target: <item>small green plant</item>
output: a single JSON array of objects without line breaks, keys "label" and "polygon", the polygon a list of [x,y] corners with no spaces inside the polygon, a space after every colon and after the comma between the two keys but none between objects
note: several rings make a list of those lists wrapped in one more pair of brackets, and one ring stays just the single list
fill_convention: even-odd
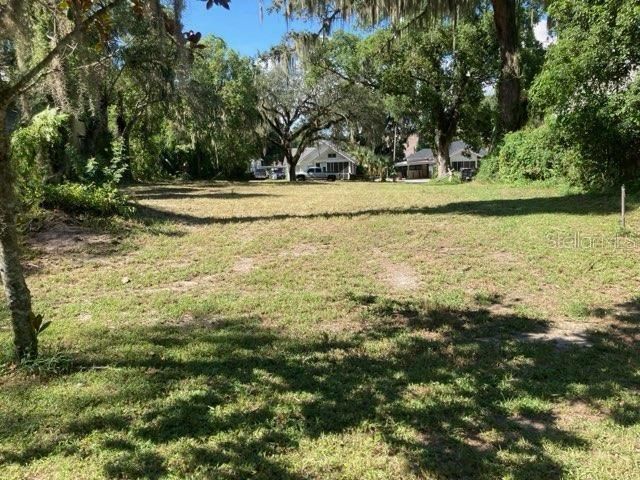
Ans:
[{"label": "small green plant", "polygon": [[501,303],[502,299],[501,295],[497,293],[482,292],[478,292],[474,295],[474,299],[478,305],[485,307]]},{"label": "small green plant", "polygon": [[39,314],[37,315],[31,312],[30,317],[30,321],[33,328],[37,336],[50,326],[51,321],[43,322],[43,315]]},{"label": "small green plant", "polygon": [[590,314],[591,310],[588,304],[579,300],[575,300],[566,305],[565,311],[568,315],[574,318],[587,318]]},{"label": "small green plant", "polygon": [[73,359],[65,352],[45,352],[34,359],[32,358],[24,359],[18,362],[8,356],[0,365],[0,376],[4,376],[17,375],[21,374],[30,377],[34,376],[47,378],[67,373],[71,371],[73,366]]},{"label": "small green plant", "polygon": [[119,138],[112,141],[112,155],[110,159],[106,160],[102,158],[94,157],[87,160],[83,171],[79,177],[86,183],[94,183],[100,185],[107,185],[114,186],[119,184],[124,176],[128,168],[127,159],[127,152],[123,140]]},{"label": "small green plant", "polygon": [[437,177],[431,180],[430,184],[435,185],[452,185],[461,184],[462,182],[459,172],[453,172],[450,176],[448,175]]},{"label": "small green plant", "polygon": [[634,239],[638,239],[639,235],[630,227],[627,225],[623,228],[621,224],[616,227],[615,234],[616,236],[625,238]]},{"label": "small green plant", "polygon": [[58,185],[47,185],[44,190],[45,192],[43,205],[47,208],[59,209],[69,213],[89,213],[101,216],[120,215],[128,215],[132,213],[132,208],[129,204],[129,199],[114,186],[109,185],[97,186],[92,184],[88,185],[76,183],[65,183]]}]

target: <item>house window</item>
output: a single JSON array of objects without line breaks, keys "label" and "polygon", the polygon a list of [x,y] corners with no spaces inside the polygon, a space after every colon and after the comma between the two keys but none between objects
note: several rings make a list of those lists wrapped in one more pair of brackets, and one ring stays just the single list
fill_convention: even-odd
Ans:
[{"label": "house window", "polygon": [[328,153],[328,158],[337,158],[337,154],[335,153]]},{"label": "house window", "polygon": [[320,168],[321,166],[321,164],[320,163],[316,163],[316,167]]},{"label": "house window", "polygon": [[327,172],[330,173],[339,173],[348,172],[349,163],[347,162],[331,162],[327,163]]}]

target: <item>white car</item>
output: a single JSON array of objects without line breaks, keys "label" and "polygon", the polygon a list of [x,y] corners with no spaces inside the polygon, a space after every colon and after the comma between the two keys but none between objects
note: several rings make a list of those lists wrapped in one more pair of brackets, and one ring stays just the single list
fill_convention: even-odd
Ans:
[{"label": "white car", "polygon": [[337,177],[335,173],[331,173],[323,172],[321,167],[310,167],[304,172],[300,172],[295,175],[297,180],[318,179],[332,181],[336,181]]}]

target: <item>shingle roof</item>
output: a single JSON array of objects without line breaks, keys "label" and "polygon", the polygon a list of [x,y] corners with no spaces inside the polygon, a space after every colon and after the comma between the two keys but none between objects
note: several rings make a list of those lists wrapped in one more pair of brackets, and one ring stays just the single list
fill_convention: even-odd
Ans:
[{"label": "shingle roof", "polygon": [[[327,140],[319,140],[315,147],[306,147],[299,159],[299,164],[305,158],[310,155],[318,151],[318,147],[322,144],[327,146],[334,150],[335,152],[339,153],[353,163],[357,165],[359,163],[353,157],[339,148],[331,142]],[[295,155],[299,149],[296,148],[292,148],[292,154]]]},{"label": "shingle roof", "polygon": [[[411,164],[421,163],[424,164],[435,164],[436,162],[435,156],[431,148],[425,148],[414,153],[408,156],[405,161]],[[459,140],[452,142],[449,152],[451,157],[460,155],[466,151],[474,153],[480,157],[484,156],[487,152],[482,148],[480,152],[476,152],[468,145],[464,142]]]}]

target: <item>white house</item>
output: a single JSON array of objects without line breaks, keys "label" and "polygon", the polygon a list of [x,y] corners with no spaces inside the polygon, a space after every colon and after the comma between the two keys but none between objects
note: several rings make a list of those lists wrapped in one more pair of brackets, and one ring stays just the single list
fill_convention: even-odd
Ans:
[{"label": "white house", "polygon": [[[314,167],[321,168],[323,173],[331,174],[335,174],[337,179],[349,179],[356,174],[357,161],[330,142],[325,140],[320,140],[312,147],[307,147],[301,155],[296,166],[296,175],[306,173],[309,168]],[[294,148],[292,152],[295,156],[296,151]]]},{"label": "white house", "polygon": [[[407,156],[404,161],[398,162],[394,165],[396,171],[400,172],[404,178],[414,179],[417,178],[431,178],[437,176],[437,161],[436,156],[431,149],[422,149]],[[481,159],[487,152],[483,149],[476,153],[471,147],[462,141],[456,141],[451,144],[449,152],[451,167],[452,170],[459,171],[464,168],[473,168],[477,170],[479,168]]]},{"label": "white house", "polygon": [[258,169],[263,168],[263,159],[251,159],[249,165],[249,173],[253,173]]}]

